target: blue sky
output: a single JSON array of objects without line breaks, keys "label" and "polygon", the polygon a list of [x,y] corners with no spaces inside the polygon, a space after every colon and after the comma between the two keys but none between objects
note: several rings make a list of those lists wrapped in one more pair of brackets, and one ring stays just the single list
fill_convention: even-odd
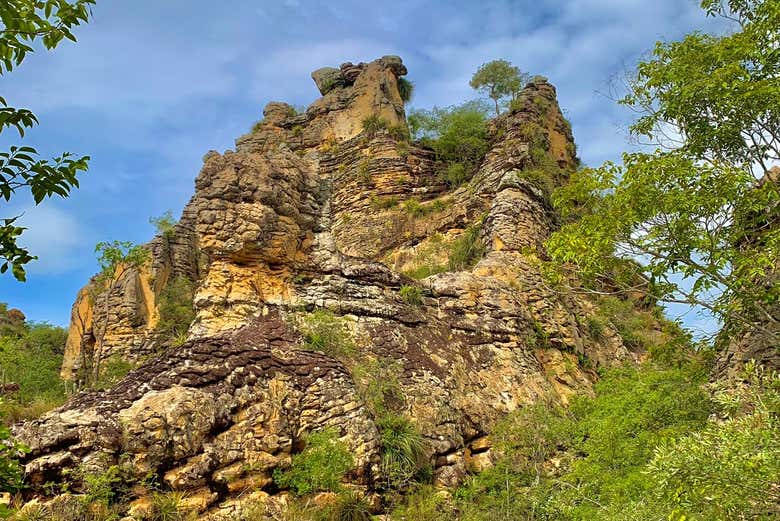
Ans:
[{"label": "blue sky", "polygon": [[[98,0],[91,23],[76,30],[78,44],[65,43],[53,52],[37,52],[1,82],[0,92],[12,105],[29,107],[42,121],[23,141],[50,156],[64,151],[92,155],[91,168],[69,200],[50,200],[37,207],[20,197],[4,208],[2,217],[23,213],[22,222],[30,228],[23,240],[40,259],[28,266],[28,281],[22,285],[7,275],[0,278],[0,300],[23,310],[29,319],[66,325],[76,292],[96,270],[93,248],[97,241],[117,239],[145,242],[154,234],[148,219],[171,209],[177,215],[191,196],[203,155],[209,150],[225,151],[261,117],[263,105],[273,99],[306,106],[319,95],[308,73],[322,66],[336,66],[345,61],[368,61],[388,53],[402,55],[416,88],[412,106],[447,105],[475,97],[468,85],[469,76],[483,61],[506,58],[530,73],[545,75],[557,86],[561,105],[572,123],[582,159],[591,166],[618,157],[626,147],[626,127],[632,115],[605,96],[611,79],[624,73],[660,39],[673,40],[694,29],[713,30],[713,22],[706,19],[695,0],[615,0],[399,1],[392,2],[283,0],[272,2],[244,0],[142,0],[126,1]],[[688,314],[686,323],[699,328],[703,319]],[[0,144],[20,143],[6,131]]]}]

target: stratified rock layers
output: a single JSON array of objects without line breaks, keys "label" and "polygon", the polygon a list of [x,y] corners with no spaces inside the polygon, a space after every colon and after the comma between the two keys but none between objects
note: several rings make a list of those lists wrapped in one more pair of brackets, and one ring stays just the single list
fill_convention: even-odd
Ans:
[{"label": "stratified rock layers", "polygon": [[[389,127],[406,125],[397,81],[407,71],[398,57],[385,57],[374,62],[321,70],[312,75],[324,95],[300,115],[282,102],[267,105],[264,121],[238,140],[236,152],[208,153],[195,184],[195,193],[172,234],[151,241],[152,261],[142,270],[125,270],[104,308],[95,304],[103,297],[95,280],[81,292],[74,308],[63,376],[74,380],[93,354],[95,324],[107,324],[103,352],[137,361],[155,352],[157,309],[160,290],[176,276],[195,281],[195,319],[185,345],[170,348],[131,373],[113,389],[78,395],[62,408],[15,428],[15,435],[32,449],[25,461],[32,492],[40,494],[46,481],[61,480],[66,469],[78,466],[99,469],[122,462],[137,476],[157,475],[169,486],[200,498],[204,518],[230,514],[246,490],[276,494],[272,470],[287,464],[306,433],[328,426],[336,428],[357,460],[350,481],[370,491],[381,481],[380,444],[372,412],[360,394],[353,368],[373,363],[393,370],[402,392],[393,411],[411,419],[427,440],[428,455],[440,484],[456,484],[477,461],[487,465],[492,427],[507,413],[545,396],[566,402],[573,393],[589,391],[595,366],[612,364],[630,356],[615,331],[607,330],[595,340],[580,323],[590,312],[590,303],[547,287],[536,265],[544,240],[557,224],[545,192],[521,173],[533,167],[532,146],[541,149],[565,174],[576,166],[572,133],[558,106],[554,87],[541,77],[527,85],[514,110],[492,122],[492,146],[470,183],[451,191],[436,177],[433,154],[381,130],[370,136],[362,131],[363,119],[377,114]],[[349,360],[304,350],[299,324],[314,309],[332,311],[348,331],[356,352]],[[424,254],[446,266],[449,244],[476,229],[485,252],[473,268],[436,274],[415,282],[400,271],[417,265]],[[419,299],[402,298],[403,286],[419,288]],[[408,210],[415,205],[432,209],[421,214]],[[542,130],[529,138],[529,127]]]}]

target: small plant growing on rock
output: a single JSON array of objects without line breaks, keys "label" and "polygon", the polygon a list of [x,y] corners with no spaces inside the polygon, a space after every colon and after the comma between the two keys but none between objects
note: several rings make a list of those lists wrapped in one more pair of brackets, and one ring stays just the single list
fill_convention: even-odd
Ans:
[{"label": "small plant growing on rock", "polygon": [[159,320],[156,329],[165,339],[175,343],[182,338],[186,338],[189,327],[196,315],[193,308],[194,284],[187,277],[180,276],[169,281],[160,293],[158,306]]},{"label": "small plant growing on rock", "polygon": [[360,183],[364,185],[370,185],[372,180],[370,172],[371,159],[365,158],[358,164],[357,171],[357,177]]},{"label": "small plant growing on rock", "polygon": [[480,239],[481,225],[472,225],[453,243],[451,253],[448,262],[448,266],[451,271],[459,271],[471,268],[481,258],[484,253],[485,247]]},{"label": "small plant growing on rock", "polygon": [[376,422],[381,438],[381,452],[383,473],[386,481],[386,488],[394,490],[402,490],[414,481],[417,474],[427,466],[427,462],[425,458],[425,444],[424,439],[414,425],[406,419],[400,416],[392,414],[386,414]]},{"label": "small plant growing on rock", "polygon": [[412,97],[414,89],[414,84],[409,80],[405,78],[400,77],[397,82],[399,94],[401,98],[404,102],[409,102]]},{"label": "small plant growing on rock", "polygon": [[338,492],[342,487],[343,477],[354,468],[354,460],[345,443],[339,440],[337,432],[331,428],[310,433],[305,439],[306,446],[300,454],[293,455],[290,468],[286,470],[276,469],[273,474],[274,481],[281,487],[288,488],[294,493],[299,496],[320,492]]},{"label": "small plant growing on rock", "polygon": [[373,137],[382,130],[387,130],[390,125],[388,121],[377,114],[373,114],[368,116],[362,120],[362,128],[367,137]]},{"label": "small plant growing on rock", "polygon": [[304,349],[315,351],[320,351],[326,354],[340,359],[349,358],[354,355],[356,349],[348,330],[341,319],[328,310],[321,309],[307,315],[303,318],[299,327],[304,337]]},{"label": "small plant growing on rock", "polygon": [[323,512],[324,516],[319,518],[323,521],[369,521],[372,519],[370,506],[363,495],[355,491],[348,490],[339,494],[335,503],[329,507]]},{"label": "small plant growing on rock", "polygon": [[398,199],[396,196],[380,197],[374,196],[372,196],[370,201],[373,208],[379,210],[390,209],[396,207],[398,204]]},{"label": "small plant growing on rock", "polygon": [[191,513],[186,504],[186,494],[178,491],[172,491],[168,492],[157,492],[152,495],[152,507],[149,519],[151,521],[185,521],[191,518]]},{"label": "small plant growing on rock", "polygon": [[177,220],[173,216],[172,211],[168,209],[165,213],[158,217],[153,217],[148,220],[154,226],[158,235],[169,241],[173,238],[176,224],[177,224]]},{"label": "small plant growing on rock", "polygon": [[399,293],[403,301],[411,305],[418,306],[422,306],[423,303],[422,292],[421,288],[417,286],[407,285],[403,285],[400,289]]}]

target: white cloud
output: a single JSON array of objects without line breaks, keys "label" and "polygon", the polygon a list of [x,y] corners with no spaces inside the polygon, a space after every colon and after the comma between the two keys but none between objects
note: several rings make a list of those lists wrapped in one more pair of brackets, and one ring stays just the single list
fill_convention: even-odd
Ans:
[{"label": "white cloud", "polygon": [[73,216],[49,204],[44,203],[39,206],[32,206],[12,214],[21,216],[17,222],[18,225],[28,228],[19,239],[20,245],[28,248],[31,254],[39,258],[27,265],[27,271],[31,273],[44,274],[59,274],[72,270],[84,262],[85,244],[88,235]]}]

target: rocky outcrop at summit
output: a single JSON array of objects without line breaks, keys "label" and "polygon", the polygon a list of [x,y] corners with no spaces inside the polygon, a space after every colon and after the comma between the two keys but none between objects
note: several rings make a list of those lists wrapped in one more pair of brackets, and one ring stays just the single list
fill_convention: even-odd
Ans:
[{"label": "rocky outcrop at summit", "polygon": [[[300,115],[284,103],[270,103],[253,131],[237,140],[235,152],[208,153],[195,184],[195,193],[173,232],[150,242],[152,261],[142,269],[121,272],[105,314],[98,305],[100,285],[94,280],[80,294],[74,308],[63,376],[76,379],[80,367],[89,366],[96,324],[107,324],[104,349],[132,361],[149,360],[111,389],[78,395],[62,408],[15,428],[14,434],[33,450],[24,458],[32,494],[45,495],[43,484],[67,478],[67,468],[124,465],[133,476],[156,475],[169,487],[199,498],[202,519],[232,519],[245,497],[275,501],[284,495],[273,482],[273,469],[286,467],[308,432],[332,425],[356,457],[350,482],[370,494],[382,483],[381,451],[374,413],[362,391],[366,378],[376,380],[389,370],[398,387],[386,407],[412,421],[425,439],[426,455],[440,484],[456,484],[471,471],[490,465],[490,430],[505,414],[544,397],[566,402],[575,392],[589,392],[597,368],[633,357],[610,327],[596,338],[581,324],[592,311],[590,302],[548,288],[537,266],[544,240],[558,223],[544,186],[526,173],[545,163],[554,166],[561,183],[576,164],[572,131],[561,113],[552,84],[537,76],[523,91],[513,110],[491,122],[491,147],[471,181],[453,191],[438,178],[433,152],[404,140],[389,130],[406,122],[397,81],[407,71],[398,57],[385,57],[373,62],[316,71],[313,76],[323,96]],[[161,290],[177,276],[195,282],[194,319],[186,344],[161,351],[155,330]],[[307,351],[306,326],[323,309],[344,333],[350,349],[341,354]],[[473,266],[451,264],[452,245],[467,238],[483,249]],[[451,267],[417,281],[404,274],[430,265]],[[387,130],[366,134],[361,125],[368,116],[381,117]]]}]

